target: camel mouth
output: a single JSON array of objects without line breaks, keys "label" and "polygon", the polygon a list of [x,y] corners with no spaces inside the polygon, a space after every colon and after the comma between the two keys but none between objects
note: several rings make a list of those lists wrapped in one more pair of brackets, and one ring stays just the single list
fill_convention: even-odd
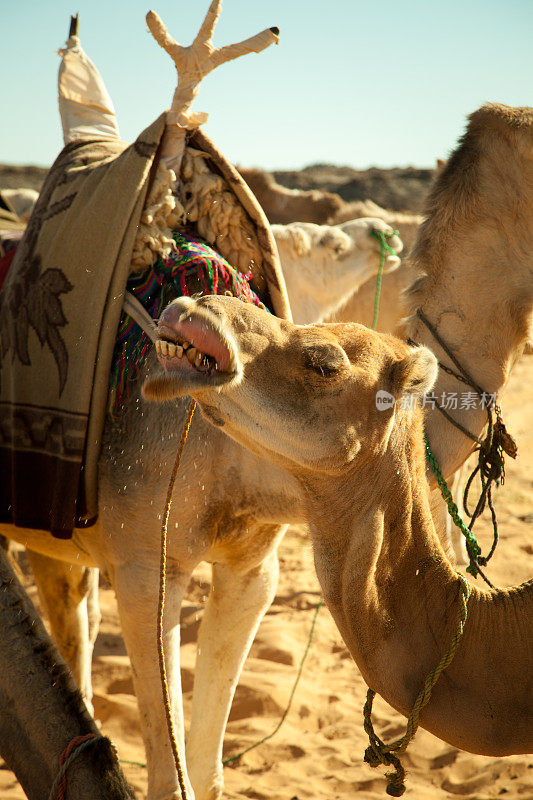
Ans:
[{"label": "camel mouth", "polygon": [[167,399],[192,392],[196,389],[217,387],[235,380],[241,373],[236,344],[219,319],[207,308],[195,305],[195,301],[188,298],[180,298],[164,310],[159,321],[155,346],[157,358],[164,371],[146,381],[143,388],[144,395],[151,399]]},{"label": "camel mouth", "polygon": [[390,254],[386,256],[384,263],[384,271],[387,273],[394,271],[400,266],[401,262],[401,258],[396,255],[390,255]]}]

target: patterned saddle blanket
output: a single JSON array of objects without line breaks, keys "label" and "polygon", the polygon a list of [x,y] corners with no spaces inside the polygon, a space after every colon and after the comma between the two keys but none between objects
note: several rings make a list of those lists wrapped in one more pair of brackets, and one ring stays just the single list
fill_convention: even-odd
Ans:
[{"label": "patterned saddle blanket", "polygon": [[[173,235],[176,250],[165,259],[159,258],[153,266],[129,279],[126,287],[145,308],[153,319],[157,319],[163,308],[173,299],[179,296],[190,296],[198,294],[230,294],[244,301],[264,307],[257,295],[250,286],[251,273],[243,274],[236,270],[218,253],[191,230],[174,230]],[[128,397],[130,383],[138,377],[141,366],[151,344],[149,337],[127,313],[123,311],[118,331],[110,377],[110,387],[108,403],[108,413],[114,416]]]}]

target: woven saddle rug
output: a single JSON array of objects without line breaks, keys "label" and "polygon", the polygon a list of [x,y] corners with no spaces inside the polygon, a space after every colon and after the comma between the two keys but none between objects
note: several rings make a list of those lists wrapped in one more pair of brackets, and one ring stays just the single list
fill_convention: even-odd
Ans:
[{"label": "woven saddle rug", "polygon": [[[245,274],[236,270],[218,253],[189,228],[173,231],[175,250],[165,258],[158,258],[155,264],[139,274],[129,277],[126,288],[143,306],[155,321],[168,303],[177,297],[204,294],[229,294],[247,302],[266,308],[250,286],[251,272]],[[150,336],[124,311],[118,329],[110,377],[108,404],[108,412],[112,418],[119,413],[129,394],[130,384],[138,378],[142,363],[151,345]]]},{"label": "woven saddle rug", "polygon": [[215,272],[200,274],[197,264],[190,264],[196,278],[179,263],[162,259],[151,272],[131,258],[140,241],[150,241],[150,199],[157,187],[158,155],[167,117],[164,113],[130,145],[116,140],[80,141],[67,145],[52,166],[0,293],[0,522],[51,532],[61,538],[70,538],[74,528],[93,525],[98,515],[98,461],[111,381],[111,411],[116,412],[147,348],[145,339],[122,312],[124,292],[134,264],[136,272],[130,285],[136,295],[147,290],[154,315],[170,298],[162,290],[162,273],[168,273],[174,284],[173,297],[185,284],[191,294],[200,291],[229,291],[256,303],[243,272],[250,271],[260,299],[279,316],[291,316],[275,244],[264,214],[241,177],[199,130],[190,134],[182,175],[185,214],[203,238],[240,270],[219,258]]},{"label": "woven saddle rug", "polygon": [[94,430],[101,436],[107,393],[107,381],[123,299],[123,292],[131,267],[131,255],[148,188],[151,169],[165,127],[164,114],[131,145],[118,141],[75,142],[65,147],[52,166],[0,293],[0,520],[25,527],[49,530],[60,538],[70,537],[75,526],[90,524],[96,509],[87,507],[81,472],[88,443],[87,439],[90,411],[98,416]]}]

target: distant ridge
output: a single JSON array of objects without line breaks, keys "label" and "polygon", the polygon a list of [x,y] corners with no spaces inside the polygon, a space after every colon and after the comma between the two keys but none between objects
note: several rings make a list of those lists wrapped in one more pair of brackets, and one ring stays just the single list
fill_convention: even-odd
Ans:
[{"label": "distant ridge", "polygon": [[[423,211],[424,201],[436,170],[411,167],[399,167],[384,169],[374,167],[364,170],[357,170],[348,166],[340,166],[329,164],[315,164],[300,170],[271,171],[277,182],[291,189],[315,189],[336,193],[345,201],[370,199],[384,208],[394,211],[408,211],[419,213]],[[45,167],[0,164],[0,188],[18,188],[25,187],[40,190],[47,171]]]}]

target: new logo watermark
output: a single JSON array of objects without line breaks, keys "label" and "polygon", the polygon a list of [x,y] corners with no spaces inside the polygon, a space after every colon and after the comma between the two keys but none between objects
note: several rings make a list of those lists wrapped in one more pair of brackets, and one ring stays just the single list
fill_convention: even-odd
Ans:
[{"label": "new logo watermark", "polygon": [[378,390],[376,393],[376,397],[375,401],[377,410],[383,411],[388,409],[394,406],[395,402],[395,397],[390,393],[384,390]]}]

